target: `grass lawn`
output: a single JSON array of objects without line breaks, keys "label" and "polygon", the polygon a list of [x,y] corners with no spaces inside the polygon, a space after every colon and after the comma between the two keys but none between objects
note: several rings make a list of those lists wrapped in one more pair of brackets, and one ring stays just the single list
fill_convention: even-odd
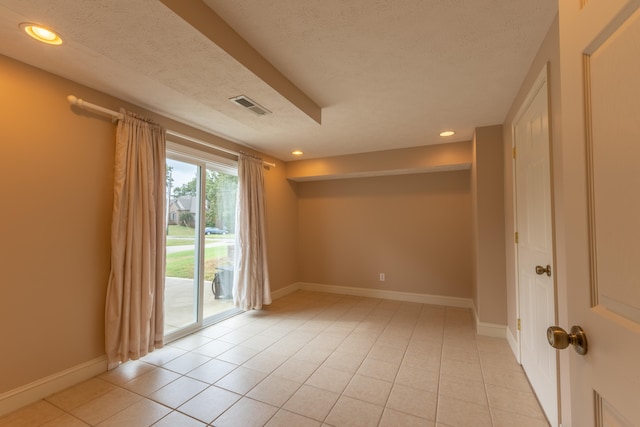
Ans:
[{"label": "grass lawn", "polygon": [[[166,255],[166,276],[184,278],[194,278],[194,250],[187,250]],[[215,246],[217,247],[205,248],[205,280],[209,281],[212,280],[215,273],[215,268],[222,265],[226,265],[231,262],[227,259],[227,246]]]},{"label": "grass lawn", "polygon": [[167,237],[194,237],[195,233],[195,229],[179,225],[169,225],[168,230]]}]

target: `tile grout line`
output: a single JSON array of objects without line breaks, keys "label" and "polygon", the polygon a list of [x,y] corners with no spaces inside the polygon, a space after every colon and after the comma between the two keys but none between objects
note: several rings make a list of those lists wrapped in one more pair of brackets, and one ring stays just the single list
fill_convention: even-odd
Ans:
[{"label": "tile grout line", "polygon": [[[368,354],[371,352],[371,348],[369,350],[352,375],[351,378],[341,393],[336,401],[329,410],[321,422],[323,425],[326,424],[326,419],[331,413],[342,396],[344,392],[348,386],[353,380],[353,378],[357,373],[366,359]],[[362,322],[362,320],[360,320],[355,328],[352,329],[352,330],[342,342],[344,342],[347,338],[353,334],[353,333]],[[376,308],[374,307],[367,312],[367,316],[363,317],[365,318]],[[378,301],[375,306],[380,305],[380,301]],[[335,353],[335,349],[331,354]],[[388,321],[385,327],[385,329],[387,324],[388,326]]]},{"label": "tile grout line", "polygon": [[[394,384],[400,370],[401,365],[405,358],[408,347],[407,344],[403,353],[398,370],[397,370],[391,383],[391,388],[387,397],[377,424],[379,426],[382,421],[388,403],[392,393]],[[392,315],[390,319],[386,324],[382,332],[387,329],[393,317]],[[412,336],[415,329],[415,323],[414,325],[414,330],[412,330]],[[379,334],[376,342],[378,341],[381,334]],[[394,315],[397,313],[398,309],[395,310]]]},{"label": "tile grout line", "polygon": [[478,356],[482,377],[483,383],[483,387],[485,394],[486,403],[488,408],[491,422],[492,426],[495,426],[496,422],[494,412],[492,406],[489,401],[489,394],[487,386],[488,385],[485,373],[485,367],[480,353],[480,349],[479,344],[476,338],[476,345],[475,345]]},{"label": "tile grout line", "polygon": [[446,334],[447,317],[448,311],[445,306],[443,317],[443,321],[441,338],[440,361],[438,373],[438,380],[436,396],[436,404],[435,425],[439,424],[439,417],[440,413],[439,409],[440,397],[440,388],[442,376],[444,357],[445,338]]},{"label": "tile grout line", "polygon": [[[305,382],[301,383],[299,387],[297,388],[295,392],[292,393],[278,409],[266,422],[265,425],[269,423],[275,416],[278,412],[278,411],[282,410],[286,411],[288,410],[284,409],[284,407],[291,399],[305,384],[306,380],[307,380],[323,365],[319,364],[317,368],[309,375],[305,381]],[[309,342],[313,341],[313,339],[307,342],[304,346],[295,353],[293,355],[289,356],[287,360],[278,366],[282,366],[287,361],[291,359],[301,350],[308,345]],[[321,314],[326,311],[328,310],[326,308],[319,313],[315,316],[304,323],[307,323],[316,318]],[[265,379],[248,391],[247,394],[268,378],[271,374],[270,372]],[[312,420],[316,421],[318,421],[314,419],[306,416],[307,415],[298,414],[296,413],[296,414]],[[323,361],[323,363],[336,351],[334,350],[333,349],[332,353],[326,357]],[[325,328],[321,329],[321,331],[325,331],[329,326],[328,324]],[[351,333],[344,338],[341,342],[345,342],[344,341]],[[314,338],[318,336],[322,332],[319,332]],[[338,320],[337,319],[333,321],[330,323],[334,323]],[[333,408],[333,407],[329,410],[329,414]],[[261,352],[266,350],[268,347],[261,351]],[[337,303],[332,304],[336,306]],[[324,420],[320,422],[324,423]],[[300,326],[300,327],[304,325],[304,324]],[[275,372],[275,370],[271,372]],[[299,329],[299,326],[298,328],[295,329]],[[326,420],[326,415],[325,418]]]},{"label": "tile grout line", "polygon": [[[276,415],[279,410],[289,411],[283,408],[287,402],[305,385],[307,380],[315,373],[330,356],[336,352],[335,348],[324,360],[322,364],[319,364],[317,368],[304,380],[296,390],[283,404],[278,407],[276,412],[267,421],[267,423]],[[280,339],[272,344],[273,345],[285,338],[289,334],[303,327],[305,324],[321,315],[322,313],[327,311],[329,309],[324,309],[313,317],[297,327],[293,329]],[[262,380],[249,390],[241,396],[264,404],[268,404],[255,399],[248,396],[249,393],[267,379],[275,370],[270,373]],[[293,358],[300,350],[310,343],[313,339],[304,344],[301,349],[300,349],[291,355],[281,364],[278,366],[281,366],[289,360]],[[327,414],[321,422],[324,424],[326,419],[339,399],[342,394],[342,392],[334,403]],[[323,331],[329,328],[330,325],[327,325],[316,334],[314,338],[318,336]],[[353,328],[353,329],[348,335],[343,338],[341,342],[344,342],[353,332],[357,328]],[[219,418],[233,406],[232,404],[231,406],[218,416],[212,422]],[[305,418],[317,421],[317,420],[304,415],[292,412]],[[326,390],[315,387],[311,385],[307,385],[308,387],[315,388],[319,390],[326,391]],[[331,322],[332,324],[338,321],[341,318],[339,317]],[[268,347],[259,352],[266,351]],[[344,316],[348,311],[344,313],[341,315]],[[332,305],[337,305],[337,302]],[[238,365],[239,367],[243,365]],[[344,387],[346,388],[348,385]],[[253,356],[256,357],[257,355]]]},{"label": "tile grout line", "polygon": [[[122,376],[113,376],[111,380],[100,376],[93,377],[109,385],[111,389],[91,399],[96,399],[118,389],[140,397],[134,403],[118,410],[100,422],[104,422],[143,401],[152,402],[167,409],[169,412],[153,423],[157,423],[175,413],[198,422],[202,420],[177,409],[199,396],[211,387],[217,387],[241,397],[205,425],[212,425],[244,398],[275,408],[275,412],[264,422],[269,423],[281,410],[291,412],[304,418],[326,424],[330,414],[335,410],[341,398],[346,397],[357,401],[382,407],[382,411],[378,417],[376,425],[382,425],[384,415],[388,408],[396,381],[400,378],[403,363],[407,361],[412,343],[421,342],[420,346],[414,349],[419,357],[416,362],[421,365],[425,345],[435,351],[428,357],[436,356],[438,349],[435,344],[439,336],[440,341],[435,400],[434,423],[438,423],[442,415],[439,408],[445,357],[447,339],[455,341],[458,332],[462,331],[465,340],[468,325],[447,306],[432,312],[428,304],[406,305],[401,303],[385,304],[386,300],[359,297],[345,300],[320,299],[312,303],[303,304],[299,308],[297,301],[280,306],[273,312],[274,316],[267,327],[260,326],[260,317],[251,317],[245,313],[233,317],[233,327],[223,334],[214,338],[204,335],[203,343],[191,348],[198,340],[185,341],[182,347],[170,344],[165,347],[173,347],[178,355],[172,350],[156,359],[154,363],[143,360],[138,361],[151,369],[146,371],[141,367],[142,374],[138,375],[138,366],[122,371]],[[303,350],[312,347],[310,343],[326,334],[327,340],[320,340],[316,343],[324,348],[323,354],[327,354],[313,369],[281,405],[273,405],[248,395],[271,377],[276,370],[289,361],[296,362],[295,356]],[[395,372],[391,380],[389,392],[382,405],[366,400],[361,394],[356,397],[345,396],[345,392],[354,381],[357,375],[386,382],[390,381],[377,377],[358,373],[367,360],[391,363],[395,364]],[[305,384],[310,388],[334,392],[338,396],[322,419],[318,420],[283,408]],[[181,379],[192,380],[202,384],[205,388],[174,407],[156,400],[148,396]],[[291,339],[292,346],[297,348],[293,353],[281,354],[285,359],[272,370],[267,360],[268,372],[251,368],[244,365],[261,355],[265,355],[268,349],[287,338]],[[242,394],[214,384],[241,368],[256,370],[265,376]],[[152,372],[158,368],[178,376],[149,393],[127,389],[126,385]],[[306,382],[323,367],[336,370],[346,375],[338,377],[347,379],[345,385],[338,393],[324,389],[325,385],[317,386]],[[190,373],[213,360],[233,364],[233,369],[211,383],[205,380],[189,376]],[[265,333],[275,340],[261,349],[249,347],[258,352],[243,360],[247,353],[237,353],[236,363],[217,358],[226,353]],[[354,371],[349,367],[347,372],[325,365],[330,358],[338,353],[341,345],[351,338],[355,339],[345,348],[353,350],[342,353],[361,358]],[[164,367],[177,359],[189,354],[206,356],[207,361],[191,368],[183,373]],[[485,397],[492,425],[496,423],[494,410],[489,404],[486,377],[487,361],[480,357],[481,342],[476,339],[475,346],[481,371]],[[216,341],[228,343],[233,346],[213,357],[206,354],[197,353],[197,349]],[[55,418],[66,415],[78,420],[82,420],[63,408],[50,401],[47,396],[43,400],[62,413]],[[183,371],[188,368],[187,358],[173,368]],[[414,417],[422,417],[401,409],[400,413]],[[432,328],[427,326],[434,324],[434,318],[443,323]],[[279,327],[283,329],[272,331],[274,335],[268,335],[267,330]],[[391,353],[391,347],[398,349],[403,348],[400,358],[397,350]],[[452,353],[450,357],[458,358],[458,353]],[[388,351],[378,349],[382,347],[389,347]],[[204,370],[199,376],[205,375],[208,371]],[[222,339],[227,334],[229,341]],[[128,379],[120,384],[119,379]],[[63,404],[64,400],[58,400],[58,404]],[[316,294],[305,296],[314,298]],[[346,325],[340,329],[341,322]],[[240,332],[232,337],[233,332]],[[368,374],[375,375],[373,370]],[[84,405],[86,402],[71,409]]]},{"label": "tile grout line", "polygon": [[[221,417],[235,406],[238,402],[244,398],[250,399],[250,400],[271,406],[274,406],[247,396],[253,389],[257,387],[268,378],[271,372],[260,381],[240,396],[241,396],[236,402],[228,407],[206,425],[213,425],[214,422]],[[236,365],[234,362],[233,364],[237,366],[232,370],[224,375],[220,378],[215,381],[217,382],[223,379],[242,366],[247,362],[255,357],[265,351],[268,347],[264,348],[266,349],[261,350],[255,355],[248,359],[242,364]],[[275,344],[281,341],[288,335],[292,332],[298,328],[294,328],[285,335],[281,337],[271,344],[270,346]],[[225,387],[216,386],[215,382],[208,385],[211,387],[217,387],[235,394],[239,394],[234,391],[223,388]],[[267,421],[267,424],[282,407],[284,404],[279,407],[276,411]],[[228,351],[242,344],[243,341],[239,343],[230,343],[235,345],[230,349],[226,351]],[[277,367],[274,371],[284,364],[291,356],[287,356],[290,357],[284,361]],[[211,360],[222,360],[217,358],[217,356],[211,358]],[[285,320],[284,319],[271,326],[275,326]],[[224,334],[216,339],[221,338],[228,334]],[[254,337],[259,334],[255,334],[251,337]],[[245,314],[246,313],[240,313],[240,315]],[[193,396],[190,400],[197,396]],[[265,332],[264,331],[258,332],[260,333]],[[232,363],[231,361],[226,363]],[[233,330],[229,332],[230,334]],[[224,353],[223,351],[220,355]],[[302,387],[300,386],[298,389]],[[177,408],[174,410],[178,410]]]},{"label": "tile grout line", "polygon": [[[115,384],[108,381],[97,377],[93,378],[107,383],[115,387],[115,388],[104,393],[97,397],[96,398],[106,395],[118,389],[134,394],[141,397],[130,405],[122,408],[103,420],[99,421],[98,425],[119,414],[130,408],[143,400],[148,400],[166,408],[170,410],[169,413],[154,422],[154,424],[158,422],[170,414],[171,412],[178,411],[178,408],[173,408],[161,402],[155,400],[149,397],[128,389],[119,384]],[[59,409],[70,416],[88,425],[92,425],[89,422],[60,407],[46,398],[41,399]],[[163,387],[176,381],[182,377],[179,377],[164,385]],[[190,415],[182,413],[185,415],[195,420],[200,421]],[[75,409],[83,405],[81,405],[71,409]],[[203,393],[201,391],[197,394]],[[145,361],[140,363],[146,363]]]}]

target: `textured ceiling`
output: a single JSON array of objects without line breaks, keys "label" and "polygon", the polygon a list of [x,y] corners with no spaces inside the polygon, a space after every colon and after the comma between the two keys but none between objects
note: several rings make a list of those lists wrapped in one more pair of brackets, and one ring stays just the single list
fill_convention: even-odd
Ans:
[{"label": "textured ceiling", "polygon": [[[418,146],[444,142],[437,132],[453,128],[457,133],[450,141],[469,140],[475,127],[501,123],[557,10],[556,0],[289,0],[207,0],[204,13],[200,1],[115,0],[0,0],[0,53],[108,93],[148,109],[289,161],[292,149],[302,149],[308,158]],[[66,43],[56,48],[35,43],[19,31],[18,24],[26,21],[47,24],[60,32]],[[229,97],[244,94],[274,113],[260,117],[228,101]],[[320,124],[302,109],[299,98],[321,108],[322,119]],[[216,33],[219,15],[233,30]]]}]

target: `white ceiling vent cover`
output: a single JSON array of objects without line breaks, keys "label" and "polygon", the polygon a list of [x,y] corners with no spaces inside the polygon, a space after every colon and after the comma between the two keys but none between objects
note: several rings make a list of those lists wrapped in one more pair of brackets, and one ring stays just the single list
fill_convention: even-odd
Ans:
[{"label": "white ceiling vent cover", "polygon": [[231,101],[245,108],[250,110],[258,115],[263,115],[270,114],[272,112],[263,107],[244,95],[240,95],[229,99],[232,100]]}]

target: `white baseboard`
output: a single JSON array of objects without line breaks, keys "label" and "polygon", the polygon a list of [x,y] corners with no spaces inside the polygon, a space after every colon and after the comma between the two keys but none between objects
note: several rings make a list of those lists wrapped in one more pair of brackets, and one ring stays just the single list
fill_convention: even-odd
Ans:
[{"label": "white baseboard", "polygon": [[299,282],[290,286],[297,286],[297,289],[309,291],[322,292],[375,298],[418,303],[447,306],[455,307],[468,308],[472,307],[472,299],[455,297],[449,297],[434,295],[405,292],[341,286]]},{"label": "white baseboard", "polygon": [[48,396],[103,373],[107,371],[107,363],[106,356],[100,357],[43,378],[4,393],[0,394],[0,417],[20,408],[35,402]]},{"label": "white baseboard", "polygon": [[479,335],[498,338],[506,339],[506,329],[507,329],[505,325],[496,324],[483,322],[477,322],[477,334]]},{"label": "white baseboard", "polygon": [[271,292],[271,295],[272,299],[279,299],[300,289],[299,284],[300,283],[294,283],[290,285]]},{"label": "white baseboard", "polygon": [[510,329],[508,327],[506,333],[508,343],[509,343],[511,349],[514,354],[516,359],[519,364],[521,363],[520,356],[518,341],[519,340],[515,337],[514,337]]},{"label": "white baseboard", "polygon": [[478,335],[506,339],[507,329],[506,325],[497,324],[485,322],[481,322],[476,309],[475,304],[472,304],[472,307],[476,324],[476,332]]},{"label": "white baseboard", "polygon": [[288,291],[283,296],[296,290],[301,290],[341,294],[410,302],[472,309],[475,317],[477,334],[479,335],[507,339],[507,332],[508,328],[504,325],[484,322],[480,322],[472,300],[469,298],[447,297],[434,295],[403,292],[384,290],[341,286],[299,282],[282,289]]}]

